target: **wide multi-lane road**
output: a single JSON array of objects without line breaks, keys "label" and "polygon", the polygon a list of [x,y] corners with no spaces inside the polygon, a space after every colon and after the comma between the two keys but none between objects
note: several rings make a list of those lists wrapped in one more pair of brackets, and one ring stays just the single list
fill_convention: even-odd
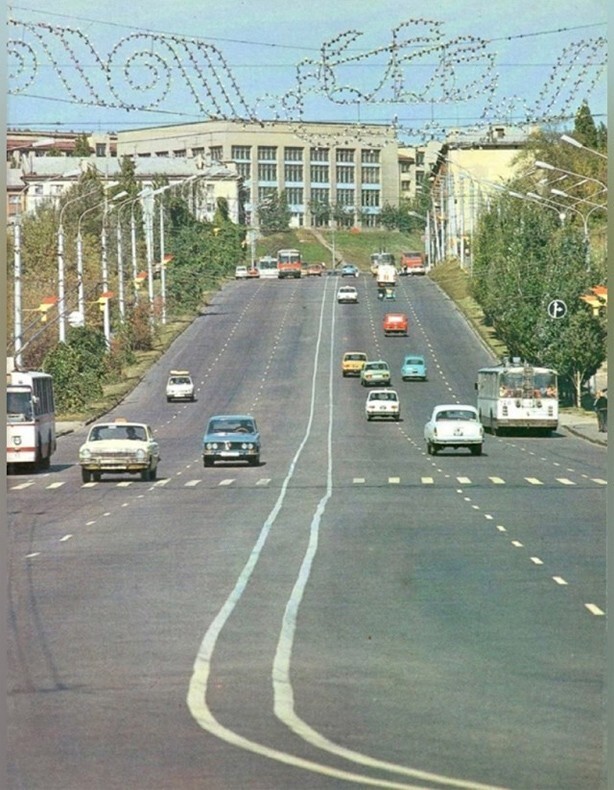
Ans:
[{"label": "wide multi-lane road", "polygon": [[[336,304],[337,277],[290,281],[237,282],[227,285],[114,414],[150,422],[162,447],[158,481],[119,477],[83,485],[76,459],[85,431],[61,438],[49,473],[9,476],[9,788],[13,790],[208,790],[369,787],[390,788],[510,788],[517,790],[596,790],[603,787],[603,691],[605,608],[605,450],[559,432],[549,438],[487,436],[481,458],[460,450],[428,456],[422,439],[424,423],[436,402],[473,402],[476,371],[491,359],[452,304],[427,277],[402,279],[394,307],[410,315],[409,338],[383,338],[380,319],[391,303],[378,302],[371,277],[355,279],[361,301],[356,305]],[[260,466],[220,465],[204,470],[199,447],[208,416],[228,412],[253,412],[264,439]],[[340,374],[340,357],[350,349],[388,360],[403,405],[401,422],[368,422],[364,416],[365,388]],[[170,368],[189,368],[197,385],[196,403],[166,404],[164,390]],[[403,384],[398,374],[404,351],[425,353],[430,380]]]}]

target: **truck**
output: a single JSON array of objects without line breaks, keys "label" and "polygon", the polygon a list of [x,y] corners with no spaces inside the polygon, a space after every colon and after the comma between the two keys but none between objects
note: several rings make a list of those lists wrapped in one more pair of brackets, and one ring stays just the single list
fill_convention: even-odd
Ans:
[{"label": "truck", "polygon": [[277,271],[278,279],[293,278],[300,278],[302,273],[302,262],[300,250],[295,249],[280,249],[277,253]]},{"label": "truck", "polygon": [[401,273],[405,275],[424,275],[426,271],[423,253],[414,251],[402,252],[400,263],[401,267]]},{"label": "truck", "polygon": [[378,268],[380,264],[388,264],[395,265],[395,259],[393,254],[388,252],[381,251],[376,253],[371,254],[370,259],[371,262],[370,269],[374,277],[377,276]]},{"label": "truck", "polygon": [[380,288],[395,287],[397,280],[397,273],[394,264],[386,263],[380,263],[377,268],[376,278],[378,287]]}]

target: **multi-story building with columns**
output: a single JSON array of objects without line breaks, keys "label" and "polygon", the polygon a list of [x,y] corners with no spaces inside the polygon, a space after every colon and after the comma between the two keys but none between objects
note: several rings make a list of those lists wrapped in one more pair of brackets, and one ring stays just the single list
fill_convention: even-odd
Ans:
[{"label": "multi-story building with columns", "polygon": [[336,222],[347,226],[372,227],[378,226],[378,216],[385,205],[399,206],[399,166],[398,143],[393,127],[375,124],[264,122],[260,123],[222,120],[210,121],[122,131],[117,134],[117,156],[164,158],[194,157],[206,163],[215,162],[235,165],[243,181],[245,218],[248,224],[257,225],[257,206],[272,196],[284,192],[291,214],[291,225],[295,227],[323,224],[317,207],[335,207]]}]

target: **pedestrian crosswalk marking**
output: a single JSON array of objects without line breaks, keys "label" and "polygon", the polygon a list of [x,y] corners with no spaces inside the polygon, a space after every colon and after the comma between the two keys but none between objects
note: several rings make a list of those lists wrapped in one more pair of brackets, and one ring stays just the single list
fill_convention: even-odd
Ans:
[{"label": "pedestrian crosswalk marking", "polygon": [[533,485],[543,485],[542,481],[536,478],[530,477],[525,477],[525,480]]},{"label": "pedestrian crosswalk marking", "polygon": [[556,478],[558,482],[559,482],[564,485],[575,485],[577,484],[573,481],[572,481],[567,478]]},{"label": "pedestrian crosswalk marking", "polygon": [[505,482],[502,478],[492,476],[494,477],[489,477],[489,479],[492,483],[497,484],[502,484]]}]

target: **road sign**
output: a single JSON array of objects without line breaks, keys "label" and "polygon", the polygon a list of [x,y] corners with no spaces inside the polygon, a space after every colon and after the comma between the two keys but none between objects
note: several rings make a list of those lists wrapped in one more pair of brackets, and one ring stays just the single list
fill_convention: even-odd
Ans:
[{"label": "road sign", "polygon": [[550,317],[555,319],[564,317],[566,315],[567,309],[565,302],[559,299],[555,299],[550,302],[547,309]]}]

